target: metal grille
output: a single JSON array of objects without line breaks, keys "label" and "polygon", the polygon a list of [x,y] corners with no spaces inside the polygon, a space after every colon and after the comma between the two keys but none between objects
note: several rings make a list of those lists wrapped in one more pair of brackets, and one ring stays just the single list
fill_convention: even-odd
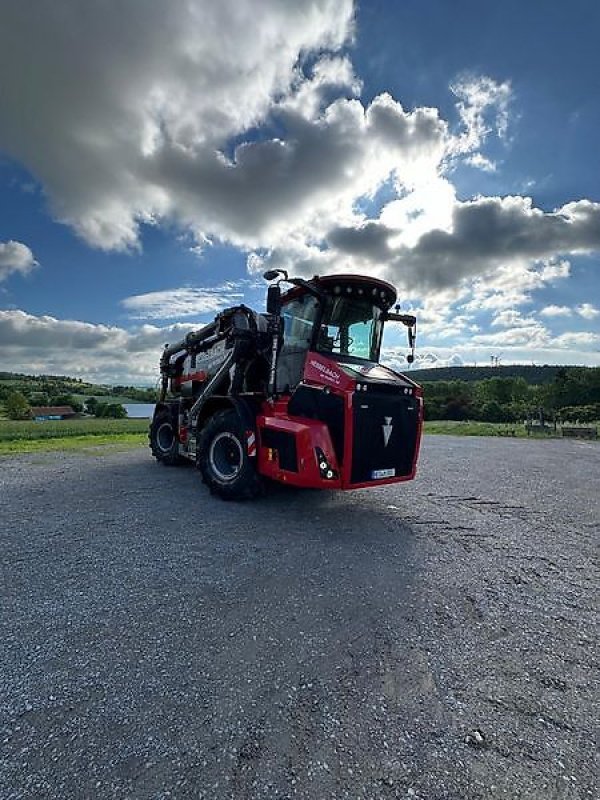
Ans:
[{"label": "metal grille", "polygon": [[418,417],[418,399],[412,396],[391,396],[374,390],[367,393],[355,393],[353,397],[353,447],[351,477],[351,483],[362,483],[377,479],[375,471],[394,470],[393,475],[388,472],[387,477],[400,477],[408,475],[412,469],[417,439]]}]

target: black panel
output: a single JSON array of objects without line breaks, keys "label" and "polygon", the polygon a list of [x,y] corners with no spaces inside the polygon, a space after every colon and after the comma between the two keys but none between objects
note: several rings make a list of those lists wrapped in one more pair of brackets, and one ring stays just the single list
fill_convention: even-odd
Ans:
[{"label": "black panel", "polygon": [[[351,477],[351,483],[361,483],[373,480],[372,474],[373,470],[395,469],[394,477],[406,476],[411,472],[417,439],[418,417],[418,399],[413,396],[391,396],[386,392],[374,391],[370,384],[367,392],[356,392],[353,396],[353,451]],[[385,442],[384,427],[388,429],[389,435],[387,446]]]},{"label": "black panel", "polygon": [[300,386],[295,391],[288,405],[288,413],[293,416],[299,416],[324,422],[328,427],[338,462],[342,464],[344,453],[344,398],[329,392],[305,386]]},{"label": "black panel", "polygon": [[298,472],[298,465],[296,441],[294,434],[282,431],[265,428],[261,428],[260,432],[262,445],[266,447],[274,449],[278,451],[278,458],[279,466],[284,470],[294,472]]}]

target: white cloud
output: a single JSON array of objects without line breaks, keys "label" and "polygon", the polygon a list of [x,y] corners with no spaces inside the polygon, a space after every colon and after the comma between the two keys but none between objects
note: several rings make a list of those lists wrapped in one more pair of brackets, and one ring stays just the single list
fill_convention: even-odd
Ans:
[{"label": "white cloud", "polygon": [[539,315],[550,317],[565,317],[572,316],[574,313],[590,321],[600,316],[600,309],[589,303],[583,303],[572,308],[567,306],[550,305],[543,308],[539,311]]},{"label": "white cloud", "polygon": [[395,232],[379,221],[372,221],[360,227],[338,227],[329,232],[328,240],[341,254],[383,265],[379,268],[382,275],[425,289],[434,289],[458,284],[460,280],[494,272],[511,265],[545,262],[543,276],[545,280],[553,280],[564,276],[568,271],[563,264],[552,262],[557,256],[584,253],[600,249],[600,204],[584,200],[566,205],[553,212],[546,212],[533,206],[531,199],[518,196],[477,198],[466,202],[454,201],[450,229],[435,229],[424,233],[413,247],[402,246],[395,248],[389,243]]},{"label": "white cloud", "polygon": [[[502,348],[486,346],[466,342],[450,346],[429,346],[418,351],[415,368],[423,368],[462,365],[490,366],[490,354],[501,353],[500,362],[504,364],[563,364],[589,366],[600,366],[600,362],[597,351],[590,347],[590,342],[582,342],[566,337],[558,341],[551,341],[544,345],[533,348],[516,344],[503,344]],[[383,351],[382,361],[402,371],[407,369],[406,356],[407,348],[395,347]]]},{"label": "white cloud", "polygon": [[489,173],[493,173],[497,171],[497,164],[482,154],[478,152],[465,158],[465,163]]},{"label": "white cloud", "polygon": [[103,382],[152,383],[157,379],[160,354],[165,343],[177,341],[194,328],[194,325],[175,324],[163,327],[143,325],[128,331],[120,327],[88,323],[76,320],[63,320],[48,316],[35,316],[20,310],[0,311],[0,370],[21,372],[27,374],[66,374]]},{"label": "white cloud", "polygon": [[528,328],[532,325],[536,325],[536,321],[530,317],[524,317],[519,311],[512,309],[508,309],[499,312],[496,314],[491,323],[492,327],[513,328]]},{"label": "white cloud", "polygon": [[307,80],[301,70],[298,71],[297,85],[293,87],[292,93],[279,104],[280,108],[298,113],[309,119],[314,119],[332,100],[344,94],[350,97],[358,97],[362,87],[362,83],[355,74],[353,66],[348,56],[325,56],[315,63]]},{"label": "white cloud", "polygon": [[[299,61],[307,55],[338,50],[352,34],[353,8],[351,0],[299,0],[293,3],[265,0],[259,6],[249,0],[192,0],[166,6],[157,0],[132,0],[113,9],[100,2],[82,4],[76,0],[39,5],[34,15],[20,0],[6,0],[0,15],[0,70],[3,76],[3,95],[0,110],[0,148],[28,167],[44,185],[56,216],[70,224],[92,245],[105,248],[125,248],[137,245],[139,222],[153,222],[173,215],[203,231],[212,218],[198,218],[185,190],[210,192],[210,181],[220,177],[234,200],[240,181],[227,181],[226,157],[219,153],[231,137],[262,123],[280,98],[293,91],[297,82]],[[332,63],[314,71],[319,80],[337,79]],[[194,175],[186,180],[177,172],[178,166],[189,167]],[[252,172],[249,152],[243,152],[245,171]],[[28,67],[22,68],[25,51]]]},{"label": "white cloud", "polygon": [[18,273],[24,275],[29,273],[38,263],[35,259],[33,254],[28,246],[20,242],[10,240],[6,242],[0,242],[0,281],[4,280],[11,274]]},{"label": "white cloud", "polygon": [[596,307],[589,303],[584,303],[576,307],[576,311],[579,315],[588,320],[594,319],[600,315],[600,310]]},{"label": "white cloud", "polygon": [[[157,224],[166,220],[191,231],[199,243],[219,238],[245,249],[311,251],[333,227],[356,227],[367,221],[356,211],[359,199],[372,198],[386,182],[392,186],[401,205],[387,216],[411,214],[411,231],[394,231],[405,243],[439,225],[449,207],[441,175],[459,157],[489,170],[491,163],[480,150],[490,133],[505,136],[511,87],[486,76],[464,76],[454,84],[462,129],[452,134],[437,109],[422,107],[408,110],[386,93],[365,104],[356,99],[362,86],[342,46],[352,38],[354,9],[351,0],[300,0],[292,4],[266,0],[260,4],[260,24],[256,25],[257,5],[251,0],[193,0],[169,5],[168,14],[158,0],[132,0],[111,14],[102,3],[84,4],[72,0],[42,5],[34,15],[18,0],[7,0],[0,16],[0,68],[4,77],[0,124],[0,147],[28,167],[45,188],[55,214],[96,247],[126,249],[138,246],[140,223]],[[27,42],[28,70],[16,69]]]},{"label": "white cloud", "polygon": [[[554,344],[561,347],[584,347],[589,346],[591,347],[600,345],[600,334],[596,332],[584,331],[578,331],[576,332],[567,332],[554,338],[553,343]],[[596,350],[597,354],[599,352],[597,348]]]},{"label": "white cloud", "polygon": [[230,282],[220,286],[204,288],[185,287],[146,293],[125,298],[121,303],[133,319],[178,319],[183,317],[198,316],[210,313],[215,313],[227,307],[239,304],[244,298],[244,293],[238,290],[245,285]]},{"label": "white cloud", "polygon": [[567,317],[572,315],[572,309],[567,306],[550,305],[540,309],[539,313],[541,316],[554,317]]},{"label": "white cloud", "polygon": [[508,131],[509,115],[509,106],[512,99],[512,89],[509,81],[499,83],[487,76],[477,75],[464,75],[451,84],[451,89],[458,99],[457,109],[465,128],[465,132],[457,142],[458,147],[465,151],[469,151],[475,147],[491,133],[495,133],[500,139],[505,139]]}]

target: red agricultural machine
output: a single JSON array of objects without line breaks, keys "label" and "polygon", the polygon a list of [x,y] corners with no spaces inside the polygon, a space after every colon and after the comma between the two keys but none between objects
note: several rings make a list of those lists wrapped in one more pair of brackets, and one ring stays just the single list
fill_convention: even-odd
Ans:
[{"label": "red agricultural machine", "polygon": [[408,327],[409,363],[414,359],[416,317],[393,310],[397,293],[390,284],[370,277],[351,275],[316,276],[310,280],[289,277],[283,269],[264,273],[269,282],[266,313],[258,313],[243,305],[223,310],[212,322],[173,345],[166,345],[160,361],[162,385],[149,432],[152,454],[165,465],[195,462],[210,490],[225,499],[252,498],[261,493],[268,479],[300,487],[327,489],[351,489],[381,485],[414,479],[421,437],[423,409],[421,388],[413,381],[379,363],[384,323],[394,321]]}]

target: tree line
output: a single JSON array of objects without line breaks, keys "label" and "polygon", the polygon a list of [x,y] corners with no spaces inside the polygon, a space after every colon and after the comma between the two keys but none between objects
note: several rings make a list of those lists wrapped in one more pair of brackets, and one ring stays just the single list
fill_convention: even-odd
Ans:
[{"label": "tree line", "polygon": [[[59,395],[52,397],[51,402],[42,404],[52,406],[70,406],[75,413],[84,413],[101,418],[123,419],[127,417],[127,412],[122,404],[98,401],[93,395],[83,403],[72,395]],[[0,391],[0,398],[5,412],[9,419],[18,420],[25,420],[31,417],[33,403],[29,402],[28,398],[20,391],[9,390],[4,392]],[[36,401],[35,406],[40,404]]]},{"label": "tree line", "polygon": [[120,385],[112,386],[100,386],[64,376],[30,376],[14,373],[0,373],[0,403],[9,419],[28,419],[31,414],[31,408],[37,406],[69,406],[77,413],[85,413],[104,418],[125,418],[127,414],[121,403],[110,399],[114,397],[127,397],[133,401],[146,402],[154,402],[156,398],[155,389]]},{"label": "tree line", "polygon": [[530,384],[522,377],[492,377],[476,381],[456,380],[423,382],[425,418],[431,420],[477,420],[493,422],[521,422],[532,417],[542,417],[569,422],[589,422],[600,420],[600,368],[558,368],[551,383]]}]

